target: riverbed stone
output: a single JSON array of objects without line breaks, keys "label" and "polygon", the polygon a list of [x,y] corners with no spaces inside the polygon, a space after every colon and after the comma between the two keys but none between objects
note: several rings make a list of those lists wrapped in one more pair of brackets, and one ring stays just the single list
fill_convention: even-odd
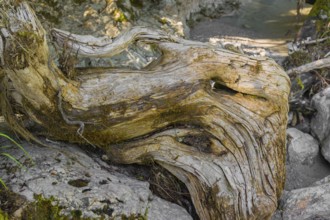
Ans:
[{"label": "riverbed stone", "polygon": [[292,190],[310,186],[312,184],[316,181],[318,181],[326,176],[330,175],[330,167],[328,162],[320,155],[318,141],[308,134],[300,131],[295,128],[288,128],[287,131],[287,150],[286,173],[286,178],[285,189],[289,191]]},{"label": "riverbed stone", "polygon": [[289,192],[284,195],[280,206],[281,214],[276,216],[274,216],[273,220],[277,220],[281,219],[286,220],[310,220],[314,219],[323,220],[330,220],[330,183],[326,183],[321,185],[293,190]]},{"label": "riverbed stone", "polygon": [[[69,215],[74,210],[80,210],[82,213],[82,217],[97,219],[102,215],[108,218],[121,219],[122,215],[128,216],[137,215],[143,216],[147,215],[148,219],[162,220],[163,219],[181,219],[188,220],[192,218],[185,209],[177,205],[164,200],[153,194],[149,189],[149,183],[145,181],[141,181],[126,175],[122,172],[118,172],[119,168],[105,162],[97,155],[91,152],[87,154],[77,146],[58,142],[46,142],[48,147],[41,147],[22,141],[22,145],[32,159],[32,163],[28,158],[23,151],[16,147],[9,148],[5,151],[17,159],[25,165],[26,169],[19,169],[16,163],[5,157],[2,157],[0,163],[0,176],[6,183],[9,188],[14,192],[25,197],[29,201],[34,201],[34,195],[40,194],[45,198],[49,198],[52,196],[58,201],[58,205],[64,207],[61,212],[64,215]],[[2,138],[1,143],[5,143]]]},{"label": "riverbed stone", "polygon": [[330,162],[330,136],[328,136],[323,142],[322,140],[321,147],[321,151],[323,156],[326,160]]},{"label": "riverbed stone", "polygon": [[311,126],[312,134],[318,138],[321,144],[320,146],[321,148],[321,152],[325,159],[330,162],[330,107],[330,87],[328,87],[323,90],[315,95],[312,99],[312,107],[314,107],[317,111],[317,112],[313,117],[311,121]]},{"label": "riverbed stone", "polygon": [[289,163],[294,163],[309,164],[313,164],[319,152],[319,145],[317,141],[310,135],[306,133],[304,133],[299,130],[295,128],[289,128],[288,130],[287,128],[288,152],[287,159]]},{"label": "riverbed stone", "polygon": [[328,87],[325,89],[313,96],[312,101],[312,107],[314,107],[317,111],[317,112],[314,116],[311,121],[311,128],[312,132],[318,139],[318,140],[322,142],[329,134],[330,132],[330,87]]}]

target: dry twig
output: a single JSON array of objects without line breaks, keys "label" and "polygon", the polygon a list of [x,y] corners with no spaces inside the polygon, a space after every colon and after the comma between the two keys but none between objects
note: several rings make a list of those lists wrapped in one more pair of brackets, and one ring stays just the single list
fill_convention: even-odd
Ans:
[{"label": "dry twig", "polygon": [[293,68],[287,71],[288,75],[297,74],[299,74],[303,72],[307,72],[312,70],[319,69],[327,67],[330,67],[330,57],[328,57],[326,58],[317,60],[303,65],[295,68]]}]

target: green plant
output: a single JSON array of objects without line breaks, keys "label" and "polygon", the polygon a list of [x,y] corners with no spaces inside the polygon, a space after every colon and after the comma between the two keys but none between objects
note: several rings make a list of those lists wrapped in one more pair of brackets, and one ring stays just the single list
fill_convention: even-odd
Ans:
[{"label": "green plant", "polygon": [[22,215],[22,219],[33,220],[53,219],[56,220],[63,220],[68,219],[64,216],[61,216],[60,213],[62,209],[63,208],[58,205],[58,201],[53,197],[47,198],[45,198],[41,195],[39,195],[35,194],[34,197],[35,201],[27,205],[27,208],[23,211]]},{"label": "green plant", "polygon": [[[16,159],[15,157],[10,154],[6,152],[6,149],[10,148],[14,146],[18,147],[18,148],[24,152],[25,156],[27,156],[32,162],[32,159],[28,153],[22,146],[9,136],[1,132],[0,133],[0,137],[2,137],[10,141],[11,144],[14,144],[12,145],[10,145],[0,146],[0,157],[6,157],[13,161],[16,164],[21,168],[25,168],[23,164]],[[7,187],[1,177],[0,180],[0,185],[2,185],[6,190],[7,188]]]},{"label": "green plant", "polygon": [[4,212],[0,209],[0,220],[8,220],[9,219],[8,214]]}]

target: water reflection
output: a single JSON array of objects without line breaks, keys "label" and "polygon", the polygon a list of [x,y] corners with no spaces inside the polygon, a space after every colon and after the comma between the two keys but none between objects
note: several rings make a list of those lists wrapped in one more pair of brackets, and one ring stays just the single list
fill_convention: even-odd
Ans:
[{"label": "water reflection", "polygon": [[191,29],[191,39],[203,41],[207,41],[212,37],[221,37],[225,36],[240,37],[245,37],[249,38],[266,40],[279,50],[286,50],[286,45],[285,41],[293,39],[299,27],[311,9],[311,5],[305,5],[304,9],[301,10],[301,16],[298,22],[296,14],[296,0],[252,0],[232,15],[223,17],[216,19],[200,22]]},{"label": "water reflection", "polygon": [[[210,21],[204,21],[198,24],[191,30],[192,38],[199,33],[198,29],[205,29],[199,32],[209,36],[209,37],[217,35],[224,36],[237,36],[254,38],[289,39],[293,37],[297,29],[298,21],[296,14],[296,0],[252,0],[233,15],[224,17]],[[300,21],[304,19],[311,9],[311,5],[305,5],[304,9],[300,11],[302,15]],[[209,28],[210,26],[218,27],[220,28]]]}]

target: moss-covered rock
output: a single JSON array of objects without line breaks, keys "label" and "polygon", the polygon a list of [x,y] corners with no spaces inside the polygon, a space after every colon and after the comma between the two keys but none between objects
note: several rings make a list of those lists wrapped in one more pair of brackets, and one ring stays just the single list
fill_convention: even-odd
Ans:
[{"label": "moss-covered rock", "polygon": [[9,219],[8,214],[4,212],[0,209],[0,220],[8,220]]},{"label": "moss-covered rock", "polygon": [[22,205],[26,203],[26,199],[22,196],[15,193],[9,190],[5,189],[0,189],[0,220],[5,220],[9,218],[9,216],[13,215],[15,211],[17,211]]},{"label": "moss-covered rock", "polygon": [[322,11],[328,15],[329,18],[330,14],[330,0],[317,0],[314,5],[311,11],[310,12],[309,16],[318,16],[321,11]]},{"label": "moss-covered rock", "polygon": [[314,5],[309,15],[310,17],[315,18],[316,18],[316,25],[317,31],[319,36],[323,37],[328,36],[330,36],[329,24],[330,20],[330,0],[317,0]]},{"label": "moss-covered rock", "polygon": [[47,199],[45,198],[41,195],[34,195],[35,201],[27,205],[22,214],[22,219],[33,220],[55,219],[65,219],[65,217],[61,216],[60,213],[62,209],[58,204],[55,198],[53,197]]}]

